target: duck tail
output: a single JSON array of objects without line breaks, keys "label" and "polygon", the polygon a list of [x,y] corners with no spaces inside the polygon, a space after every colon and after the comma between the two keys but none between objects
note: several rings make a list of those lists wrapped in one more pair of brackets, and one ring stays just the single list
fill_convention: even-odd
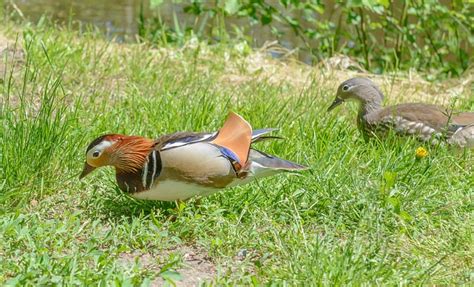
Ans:
[{"label": "duck tail", "polygon": [[249,158],[252,162],[255,165],[262,169],[270,171],[299,171],[308,169],[308,167],[303,165],[273,156],[257,150],[251,148]]},{"label": "duck tail", "polygon": [[252,143],[256,143],[261,141],[275,139],[283,139],[283,137],[277,136],[272,136],[266,135],[266,134],[279,130],[275,128],[264,128],[266,129],[261,129],[253,130],[252,135]]}]

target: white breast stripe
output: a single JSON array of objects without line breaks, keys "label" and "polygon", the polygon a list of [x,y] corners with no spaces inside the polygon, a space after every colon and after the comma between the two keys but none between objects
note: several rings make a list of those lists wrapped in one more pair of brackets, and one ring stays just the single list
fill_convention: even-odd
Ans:
[{"label": "white breast stripe", "polygon": [[92,148],[87,152],[87,157],[92,157],[92,154],[96,151],[102,152],[107,148],[113,145],[116,142],[112,141],[105,140],[103,141]]},{"label": "white breast stripe", "polygon": [[144,188],[146,188],[147,185],[146,184],[147,175],[148,171],[148,157],[144,167],[142,174],[142,183]]},{"label": "white breast stripe", "polygon": [[153,164],[153,170],[152,177],[151,179],[149,188],[151,188],[153,185],[154,179],[156,172],[156,151],[154,151],[152,152]]},{"label": "white breast stripe", "polygon": [[126,184],[127,192],[130,192],[130,190],[129,186],[125,180],[124,182],[125,186]]}]

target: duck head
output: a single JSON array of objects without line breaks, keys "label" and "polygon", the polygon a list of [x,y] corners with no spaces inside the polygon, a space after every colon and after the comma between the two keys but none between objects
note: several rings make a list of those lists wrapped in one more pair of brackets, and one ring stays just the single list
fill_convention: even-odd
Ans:
[{"label": "duck head", "polygon": [[86,153],[86,161],[82,172],[79,178],[81,179],[96,169],[103,166],[115,166],[117,173],[126,172],[134,172],[139,170],[143,165],[149,152],[150,152],[154,145],[154,141],[143,137],[135,136],[129,136],[117,134],[107,134],[99,137],[92,141],[87,148]]},{"label": "duck head", "polygon": [[360,77],[356,77],[347,80],[340,84],[337,90],[336,96],[333,102],[327,110],[328,112],[332,110],[344,102],[348,100],[354,100],[358,102],[363,106],[368,105],[372,106],[374,108],[380,108],[383,100],[383,94],[376,84],[369,79]]}]

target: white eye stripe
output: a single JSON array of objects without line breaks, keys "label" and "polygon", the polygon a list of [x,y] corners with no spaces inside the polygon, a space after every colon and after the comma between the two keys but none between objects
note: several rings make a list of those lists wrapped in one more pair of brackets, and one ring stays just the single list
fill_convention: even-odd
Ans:
[{"label": "white eye stripe", "polygon": [[93,148],[94,150],[98,150],[101,151],[113,145],[114,142],[109,141],[105,140],[104,140]]},{"label": "white eye stripe", "polygon": [[88,151],[88,156],[91,157],[96,157],[99,155],[94,156],[94,155],[97,151],[99,154],[103,152],[106,149],[114,144],[116,142],[104,140],[92,148]]}]

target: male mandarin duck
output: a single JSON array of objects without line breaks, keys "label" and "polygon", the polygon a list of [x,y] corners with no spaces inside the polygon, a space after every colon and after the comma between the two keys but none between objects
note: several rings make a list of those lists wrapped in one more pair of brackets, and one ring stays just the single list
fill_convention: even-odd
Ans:
[{"label": "male mandarin duck", "polygon": [[179,132],[162,136],[155,140],[138,136],[129,136],[114,134],[103,135],[91,142],[86,151],[86,162],[80,178],[84,177],[98,167],[110,165],[115,167],[117,183],[121,190],[138,199],[159,200],[165,201],[184,200],[194,196],[204,196],[214,193],[223,188],[240,185],[256,179],[287,171],[305,170],[307,167],[261,152],[251,147],[252,143],[263,140],[277,137],[265,135],[275,129],[264,129],[252,131],[250,124],[237,114],[231,112],[222,128],[218,132],[212,133]]},{"label": "male mandarin duck", "polygon": [[447,140],[449,144],[470,148],[474,147],[474,112],[453,112],[436,105],[420,103],[406,103],[382,108],[383,94],[376,84],[366,78],[361,78],[357,77],[345,81],[339,85],[337,92],[336,98],[328,109],[330,111],[342,103],[347,100],[354,100],[359,103],[358,126],[366,140],[372,135],[382,136],[386,134],[389,130],[393,130],[397,135],[412,135],[423,141],[427,141],[433,143],[437,143],[441,139]]}]

